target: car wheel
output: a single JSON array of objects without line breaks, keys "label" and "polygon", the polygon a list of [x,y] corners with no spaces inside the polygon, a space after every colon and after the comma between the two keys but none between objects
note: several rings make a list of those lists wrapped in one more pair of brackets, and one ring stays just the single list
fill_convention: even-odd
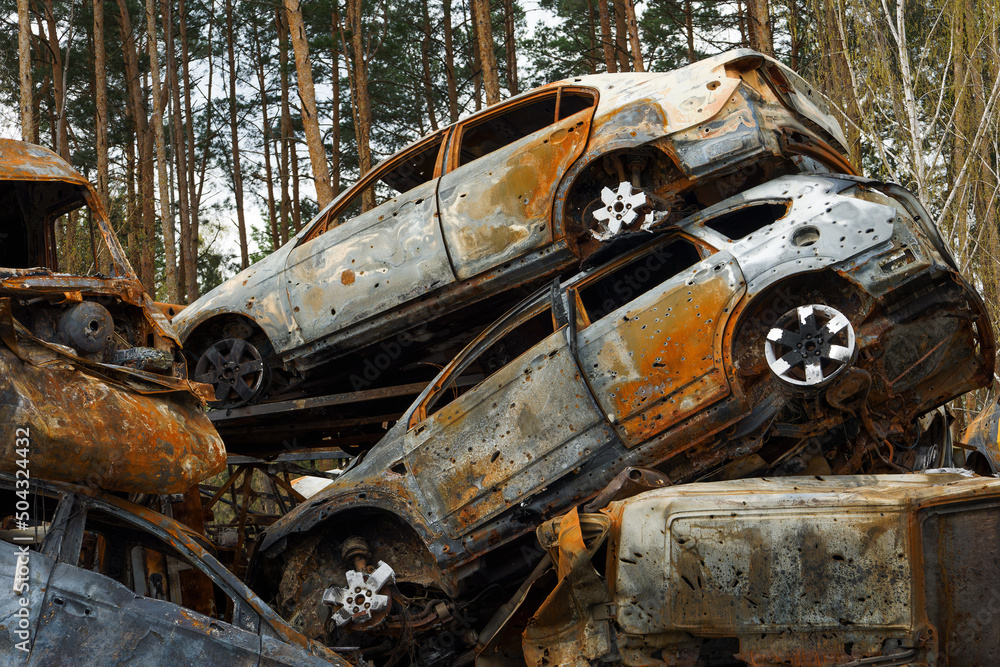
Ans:
[{"label": "car wheel", "polygon": [[771,371],[781,381],[798,389],[822,388],[852,365],[856,357],[857,349],[854,330],[848,318],[839,311],[829,306],[818,304],[809,304],[790,310],[778,319],[768,333],[764,344],[766,360]]},{"label": "car wheel", "polygon": [[197,362],[194,377],[196,381],[213,385],[215,389],[215,400],[209,403],[213,407],[221,409],[238,407],[255,402],[263,396],[270,383],[270,369],[257,348],[249,342],[240,338],[226,338],[213,343],[203,351]]},{"label": "car wheel", "polygon": [[929,469],[948,468],[954,466],[953,455],[953,441],[948,416],[944,408],[938,408],[920,419],[920,430],[918,443],[915,449],[913,469],[917,471]]}]

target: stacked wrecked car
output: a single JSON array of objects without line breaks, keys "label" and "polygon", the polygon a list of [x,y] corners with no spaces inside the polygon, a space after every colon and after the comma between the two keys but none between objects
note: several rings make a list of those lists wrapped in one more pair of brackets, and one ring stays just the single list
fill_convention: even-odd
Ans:
[{"label": "stacked wrecked car", "polygon": [[[945,403],[992,383],[996,348],[985,304],[961,274],[927,210],[905,188],[857,176],[846,157],[845,139],[821,95],[786,67],[743,49],[672,72],[584,76],[533,90],[423,138],[378,166],[328,206],[288,244],[165,321],[136,283],[122,255],[119,279],[88,278],[91,289],[43,291],[61,277],[52,263],[18,269],[34,291],[9,298],[3,339],[17,367],[51,373],[66,365],[136,401],[172,401],[163,424],[147,418],[139,433],[159,441],[156,426],[196,430],[185,441],[198,465],[168,489],[96,480],[106,490],[175,493],[221,468],[221,445],[210,436],[197,396],[207,398],[232,455],[248,447],[339,446],[359,455],[265,530],[248,554],[247,588],[224,571],[200,539],[159,521],[207,588],[188,608],[236,627],[230,636],[256,632],[261,659],[268,636],[315,658],[381,665],[745,665],[989,664],[1000,659],[1000,641],[975,611],[1000,599],[996,567],[997,523],[1000,482],[951,474],[902,475],[952,462]],[[113,597],[156,593],[150,576],[170,568],[79,556],[83,536],[114,541],[119,528],[157,533],[147,512],[91,490],[55,486],[53,492],[95,522],[67,530],[71,555],[62,563],[112,577],[120,587],[93,588]],[[115,453],[167,467],[183,456]],[[995,448],[996,419],[978,431]],[[47,536],[39,545],[55,563],[59,552]],[[176,390],[141,393],[159,379]],[[80,202],[97,202],[80,178]],[[54,479],[83,482],[52,465]],[[190,589],[165,577],[180,598]],[[282,428],[296,435],[275,445]]]},{"label": "stacked wrecked car", "polygon": [[[94,484],[110,490],[144,493],[176,493],[223,469],[225,448],[202,410],[205,386],[190,382],[175,332],[139,282],[115,236],[103,207],[90,183],[49,149],[6,139],[0,143],[0,342],[0,422],[31,432],[31,470],[36,477]],[[91,234],[87,275],[61,274],[57,220],[70,214],[86,216]],[[2,469],[12,471],[15,459],[13,436],[4,440]]]}]

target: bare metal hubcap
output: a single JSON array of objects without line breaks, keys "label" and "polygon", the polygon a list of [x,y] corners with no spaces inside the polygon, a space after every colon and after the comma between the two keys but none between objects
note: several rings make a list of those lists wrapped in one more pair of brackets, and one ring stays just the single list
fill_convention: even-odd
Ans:
[{"label": "bare metal hubcap", "polygon": [[826,384],[852,364],[856,353],[856,343],[854,330],[847,317],[834,308],[819,304],[812,304],[798,307],[781,316],[767,335],[765,343],[765,354],[769,368],[781,380],[797,387],[818,387]]}]

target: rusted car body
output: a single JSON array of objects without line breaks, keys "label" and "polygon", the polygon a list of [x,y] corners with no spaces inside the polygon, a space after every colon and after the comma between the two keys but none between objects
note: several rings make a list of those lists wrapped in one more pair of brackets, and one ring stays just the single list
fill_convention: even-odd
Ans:
[{"label": "rusted car body", "polygon": [[823,474],[906,470],[916,464],[919,416],[952,398],[992,382],[995,344],[983,302],[957,272],[924,210],[901,188],[850,177],[798,175],[774,179],[681,221],[662,225],[654,218],[637,246],[602,265],[538,292],[480,334],[437,377],[378,445],[330,485],[269,528],[256,556],[257,581],[288,618],[310,636],[378,634],[402,623],[389,608],[376,623],[350,619],[334,628],[321,611],[321,596],[333,601],[358,558],[370,568],[381,561],[391,566],[396,580],[443,604],[442,614],[481,614],[465,621],[478,632],[492,607],[476,594],[518,581],[530,564],[518,555],[538,522],[593,499],[627,466],[656,468],[665,484],[763,475]]},{"label": "rusted car body", "polygon": [[[188,381],[176,334],[141,285],[128,262],[94,189],[84,178],[50,150],[27,143],[5,140],[0,141],[0,330],[0,422],[6,425],[0,469],[14,471],[16,460],[29,458],[31,476],[93,484],[109,489],[147,493],[178,493],[225,466],[225,448],[203,411],[207,386]],[[57,220],[70,213],[87,216],[92,234],[89,275],[60,274]]]},{"label": "rusted car body", "polygon": [[[736,50],[669,73],[628,73],[587,76],[553,83],[511,99],[413,143],[377,167],[328,206],[289,243],[184,309],[173,321],[191,357],[196,379],[216,385],[216,405],[229,408],[262,399],[293,390],[314,394],[352,391],[375,383],[428,381],[432,365],[446,363],[486,322],[518,301],[543,280],[575,272],[583,261],[621,235],[636,231],[655,209],[674,221],[781,174],[828,172],[855,173],[845,157],[843,133],[820,94],[783,65],[750,50]],[[371,374],[371,358],[388,350],[371,345],[391,340],[387,363]],[[408,331],[403,342],[391,338]],[[323,364],[323,373],[308,373]]]},{"label": "rusted car body", "polygon": [[[330,650],[296,632],[210,554],[205,538],[158,512],[82,487],[33,480],[30,498],[38,523],[5,532],[0,543],[0,573],[13,591],[0,597],[0,656],[5,665],[219,665],[273,666],[286,665],[350,665]],[[5,508],[16,508],[15,478],[0,472],[0,497]]]},{"label": "rusted car body", "polygon": [[962,435],[960,443],[961,451],[959,455],[966,468],[973,470],[983,475],[1000,474],[1000,399],[994,398],[969,425]]},{"label": "rusted car body", "polygon": [[534,583],[518,613],[513,613],[476,664],[501,664],[497,656],[523,654],[523,665],[627,665],[716,666],[993,665],[1000,659],[1000,480],[949,474],[863,476],[770,478],[695,484],[649,491],[590,514],[574,512],[541,525],[537,537],[554,564],[554,571]]}]

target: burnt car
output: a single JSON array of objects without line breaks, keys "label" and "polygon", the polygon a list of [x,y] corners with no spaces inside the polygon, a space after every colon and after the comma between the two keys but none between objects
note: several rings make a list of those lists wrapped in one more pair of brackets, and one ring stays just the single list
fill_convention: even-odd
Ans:
[{"label": "burnt car", "polygon": [[[1000,480],[949,474],[902,475],[770,478],[702,483],[649,491],[612,504],[598,513],[571,513],[543,524],[536,533],[554,567],[533,581],[516,612],[510,613],[476,664],[719,666],[991,665],[1000,662],[1000,560]],[[496,662],[500,656],[517,657],[509,662]]]},{"label": "burnt car", "polygon": [[[904,471],[928,457],[917,448],[922,414],[992,380],[996,347],[983,301],[959,275],[926,213],[903,188],[854,177],[798,175],[777,178],[687,218],[631,237],[635,247],[562,283],[555,281],[490,325],[442,371],[380,442],[329,486],[269,527],[253,563],[261,593],[307,635],[363,645],[409,627],[414,642],[429,641],[459,618],[476,634],[530,565],[519,555],[539,522],[595,498],[626,466],[656,468],[665,484],[756,476]],[[357,609],[346,583],[374,596],[387,586],[393,595]],[[472,634],[451,643],[453,653],[476,643]],[[420,644],[425,663],[432,664],[430,644]]]},{"label": "burnt car", "polygon": [[[226,454],[223,443],[203,411],[211,387],[187,380],[187,368],[174,330],[140,283],[117,240],[105,210],[91,184],[54,153],[42,147],[18,141],[0,140],[0,423],[7,425],[2,447],[3,459],[0,469],[12,471],[30,448],[31,475],[57,480],[93,484],[109,489],[146,493],[177,493],[224,468]],[[62,274],[66,243],[60,241],[60,217],[72,215],[86,221],[90,234],[83,275]]]},{"label": "burnt car", "polygon": [[0,598],[0,654],[7,665],[205,665],[214,664],[258,666],[301,665],[350,665],[336,654],[293,630],[210,553],[212,548],[206,538],[167,516],[117,497],[80,486],[34,481],[25,497],[15,493],[18,479],[0,472],[0,492],[5,508],[15,509],[19,498],[28,497],[31,508],[8,518],[21,527],[0,531],[0,572],[13,591]]},{"label": "burnt car", "polygon": [[[434,364],[443,365],[483,327],[552,276],[575,274],[583,260],[644,223],[655,210],[676,220],[782,174],[822,172],[855,173],[847,160],[843,134],[821,94],[782,64],[749,50],[737,50],[667,73],[628,73],[587,76],[559,81],[515,97],[421,139],[392,156],[343,193],[284,246],[185,308],[173,321],[190,356],[195,379],[216,385],[215,406],[229,408],[284,395],[343,393],[371,386],[429,381]],[[387,362],[371,373],[371,358],[386,351],[375,345],[405,333],[404,341],[391,341]]]}]

